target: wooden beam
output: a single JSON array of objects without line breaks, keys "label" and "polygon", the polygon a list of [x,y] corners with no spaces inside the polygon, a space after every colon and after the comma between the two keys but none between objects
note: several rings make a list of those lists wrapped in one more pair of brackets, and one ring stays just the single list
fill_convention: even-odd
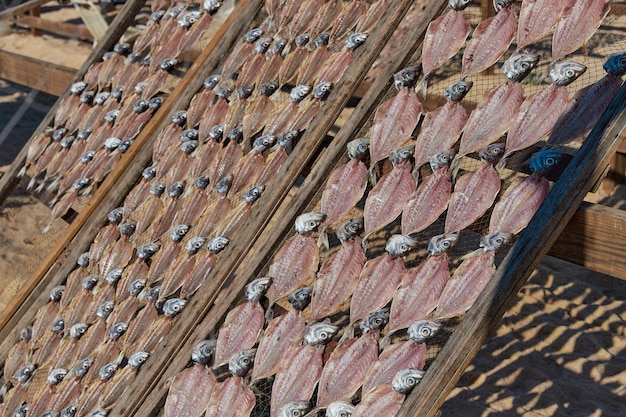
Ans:
[{"label": "wooden beam", "polygon": [[0,78],[5,79],[50,94],[58,96],[64,92],[77,70],[9,52],[0,50]]},{"label": "wooden beam", "polygon": [[599,179],[606,165],[619,144],[619,135],[626,125],[626,84],[623,84],[611,104],[553,187],[544,202],[511,249],[484,290],[440,352],[417,387],[407,398],[397,416],[402,417],[430,417],[434,416],[488,336],[492,332],[522,286],[541,260],[545,256],[581,203],[585,195]]},{"label": "wooden beam", "polygon": [[[311,125],[312,132],[308,131],[290,157],[287,168],[279,173],[282,183],[272,185],[270,192],[286,194],[291,188],[285,185],[292,184],[304,169],[307,159],[317,158],[314,167],[288,203],[277,206],[278,202],[284,201],[285,194],[277,199],[264,195],[260,205],[254,207],[253,213],[246,226],[247,230],[257,230],[254,247],[243,241],[232,242],[220,256],[225,258],[245,253],[250,254],[242,258],[237,258],[233,265],[218,264],[211,280],[192,298],[182,314],[185,318],[184,325],[174,329],[155,351],[153,357],[167,357],[171,364],[165,366],[159,362],[148,362],[137,376],[154,387],[144,401],[137,401],[138,397],[133,389],[123,395],[135,408],[134,417],[144,417],[156,415],[164,403],[171,379],[187,365],[192,346],[215,330],[234,301],[241,295],[243,287],[265,267],[272,258],[272,254],[286,235],[292,229],[294,220],[310,202],[312,196],[320,190],[332,170],[345,156],[345,145],[364,124],[373,113],[390,86],[394,72],[407,65],[410,56],[419,49],[428,23],[445,9],[446,3],[435,0],[422,0],[415,7],[422,7],[423,12],[414,23],[415,30],[410,32],[405,44],[414,46],[398,52],[389,66],[384,69],[361,100],[353,114],[324,151],[318,155],[307,156],[302,154],[302,146],[320,135],[325,135],[331,125]],[[377,25],[377,31],[371,34],[370,38],[385,42],[391,32],[384,32],[385,26],[400,21],[411,2],[397,1],[393,15],[389,15]],[[341,92],[344,97],[333,96],[333,100],[347,100],[358,89],[356,84],[348,91],[342,92],[347,80],[357,80],[355,75],[347,74],[332,93]],[[121,402],[110,414],[119,415],[130,415]],[[370,67],[362,66],[361,79]],[[265,227],[271,218],[271,228]],[[373,54],[370,63],[376,58]]]},{"label": "wooden beam", "polygon": [[93,41],[94,38],[90,31],[84,26],[62,22],[51,21],[44,18],[28,15],[24,15],[14,20],[17,25],[39,29],[60,35],[78,38],[82,40]]},{"label": "wooden beam", "polygon": [[32,9],[40,6],[44,4],[49,2],[51,0],[31,0],[24,3],[7,9],[0,12],[0,20],[5,20],[9,19],[13,16],[25,13]]},{"label": "wooden beam", "polygon": [[626,247],[626,211],[600,205],[584,202],[574,215],[549,251],[550,255],[626,281],[626,259],[623,254]]}]

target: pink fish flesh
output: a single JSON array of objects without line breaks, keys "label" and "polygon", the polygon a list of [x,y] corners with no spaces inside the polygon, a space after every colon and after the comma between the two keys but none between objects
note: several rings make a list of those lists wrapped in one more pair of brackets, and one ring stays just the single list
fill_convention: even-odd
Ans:
[{"label": "pink fish flesh", "polygon": [[256,402],[254,394],[241,377],[233,376],[215,386],[206,412],[204,417],[248,417],[253,409]]},{"label": "pink fish flesh", "polygon": [[339,343],[333,351],[325,364],[319,382],[317,402],[317,407],[326,407],[329,403],[341,400],[348,401],[361,385],[370,366],[378,358],[378,332],[368,332],[359,338],[345,340]]},{"label": "pink fish flesh", "polygon": [[360,273],[367,259],[360,243],[353,239],[342,244],[340,249],[324,261],[317,275],[317,279],[313,285],[313,292],[311,300],[311,319],[318,320],[336,313],[349,298],[357,284]]},{"label": "pink fish flesh", "polygon": [[495,205],[491,216],[489,228],[490,234],[498,232],[503,232],[516,234],[525,228],[549,192],[550,185],[548,180],[538,175],[531,175],[523,179],[519,179],[509,186]]},{"label": "pink fish flesh", "polygon": [[459,316],[463,314],[471,307],[495,272],[496,269],[493,263],[495,254],[495,251],[487,251],[479,256],[475,256],[465,259],[455,271],[453,275],[443,291],[435,314],[436,319],[441,319]]},{"label": "pink fish flesh", "polygon": [[364,194],[367,184],[368,173],[367,168],[364,163],[355,159],[353,159],[332,171],[326,183],[321,199],[321,206],[320,211],[327,215],[325,223],[330,225],[338,221],[357,204]]},{"label": "pink fish flesh", "polygon": [[254,367],[252,371],[252,381],[268,377],[276,373],[281,368],[284,357],[284,353],[288,351],[290,347],[295,346],[294,341],[303,331],[306,324],[304,320],[297,310],[292,309],[288,313],[274,319],[269,324],[260,340],[255,357]]},{"label": "pink fish flesh", "polygon": [[402,146],[408,141],[420,118],[422,111],[422,106],[417,96],[413,90],[409,88],[402,88],[396,96],[381,104],[378,108],[374,117],[373,125],[370,131],[370,147],[371,163],[373,164],[388,157],[391,151]]},{"label": "pink fish flesh", "polygon": [[316,274],[319,260],[319,252],[315,239],[309,236],[305,236],[298,234],[287,241],[275,256],[274,260],[270,266],[268,274],[272,279],[272,284],[268,290],[267,296],[271,303],[275,303],[279,299],[286,296]]},{"label": "pink fish flesh", "polygon": [[409,327],[415,321],[427,319],[432,311],[437,307],[441,293],[449,280],[450,274],[448,263],[448,257],[444,252],[430,257],[424,262],[418,266],[407,270],[395,294],[391,305],[389,325],[389,333]]},{"label": "pink fish flesh", "polygon": [[518,25],[517,38],[517,48],[521,49],[528,45],[535,43],[552,29],[559,19],[563,8],[569,0],[524,0],[521,6]]},{"label": "pink fish flesh", "polygon": [[373,390],[369,392],[365,395],[357,406],[352,414],[352,417],[368,417],[372,416],[381,417],[395,417],[402,405],[405,396],[397,392],[388,384],[383,384],[378,386]]},{"label": "pink fish flesh", "polygon": [[587,86],[576,92],[569,103],[565,107],[563,111],[556,122],[547,142],[554,145],[566,144],[589,132],[597,122],[610,103],[622,84],[622,80],[620,76],[607,74],[597,82]]},{"label": "pink fish flesh", "polygon": [[451,178],[451,173],[447,166],[438,169],[423,181],[402,210],[402,234],[407,235],[421,231],[425,229],[437,220],[442,213],[446,210],[450,197],[452,189]]},{"label": "pink fish flesh", "polygon": [[475,171],[464,175],[458,179],[453,192],[451,196],[445,223],[445,233],[453,233],[461,231],[470,225],[486,212],[492,205],[501,187],[501,182],[497,172],[490,163],[483,162],[480,168]]},{"label": "pink fish flesh", "polygon": [[171,383],[164,408],[164,417],[171,417],[188,415],[201,416],[208,406],[211,395],[217,382],[212,372],[201,365],[196,364],[176,375]]},{"label": "pink fish flesh", "polygon": [[463,55],[462,76],[466,77],[469,75],[476,74],[492,66],[506,51],[512,42],[516,31],[516,17],[515,6],[510,4],[502,9],[494,16],[481,22],[475,29],[470,40],[468,41]]},{"label": "pink fish flesh", "polygon": [[264,310],[258,302],[246,302],[229,312],[219,332],[215,354],[215,366],[220,365],[228,362],[231,357],[235,354],[253,347],[256,342],[259,333],[262,329],[265,321],[264,316]]},{"label": "pink fish flesh", "polygon": [[377,361],[372,364],[363,383],[362,392],[366,394],[381,384],[390,384],[396,373],[400,370],[412,367],[418,369],[423,369],[426,359],[426,344],[423,343],[417,344],[410,340],[391,345],[384,349]]},{"label": "pink fish flesh", "polygon": [[566,4],[559,21],[557,22],[553,36],[552,45],[552,60],[558,60],[573,52],[587,42],[600,26],[602,22],[609,12],[610,8],[610,4],[605,0],[569,0],[568,4]]}]

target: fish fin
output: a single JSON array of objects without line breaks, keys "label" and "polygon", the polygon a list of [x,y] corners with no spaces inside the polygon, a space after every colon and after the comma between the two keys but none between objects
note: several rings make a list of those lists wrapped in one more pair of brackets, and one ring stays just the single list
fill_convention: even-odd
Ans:
[{"label": "fish fin", "polygon": [[32,177],[29,182],[26,188],[27,190],[28,191],[32,191],[36,184],[36,178],[34,177]]},{"label": "fish fin", "polygon": [[457,155],[452,161],[450,165],[450,169],[452,173],[452,180],[456,179],[458,172],[460,168],[461,158],[465,155]]},{"label": "fish fin", "polygon": [[424,98],[428,97],[427,96],[428,80],[426,76],[424,76],[420,82],[416,85],[415,90],[416,95],[420,96],[420,95]]},{"label": "fish fin", "polygon": [[42,234],[47,234],[50,229],[51,228],[54,221],[55,220],[51,220],[49,224],[42,230]]},{"label": "fish fin", "polygon": [[417,166],[413,168],[411,175],[416,184],[419,184],[419,177],[420,173],[419,166],[418,168]]},{"label": "fish fin", "polygon": [[320,411],[324,409],[324,407],[316,407],[311,410],[311,411],[304,415],[304,417],[313,417],[317,416]]},{"label": "fish fin", "polygon": [[463,260],[474,257],[479,256],[486,251],[483,250],[485,249],[479,248],[460,257],[460,260]]},{"label": "fish fin", "polygon": [[377,181],[375,170],[375,164],[372,164],[372,165],[368,171],[369,175],[369,181],[372,187],[376,185]]},{"label": "fish fin", "polygon": [[497,171],[499,171],[503,170],[506,166],[508,155],[505,154],[497,163],[495,167]]},{"label": "fish fin", "polygon": [[46,191],[50,193],[52,193],[58,190],[59,182],[58,178],[54,180],[46,187]]},{"label": "fish fin", "polygon": [[43,191],[45,187],[45,181],[42,181],[35,189],[34,191],[38,194],[41,194]]},{"label": "fish fin", "polygon": [[387,335],[380,341],[379,346],[379,351],[382,351],[392,344],[391,343],[390,335]]},{"label": "fish fin", "polygon": [[354,324],[352,324],[348,326],[344,332],[339,342],[340,343],[345,340],[351,339],[354,338]]},{"label": "fish fin", "polygon": [[19,178],[21,178],[25,175],[26,171],[26,165],[24,165],[18,172],[16,176]]},{"label": "fish fin", "polygon": [[325,227],[321,229],[317,242],[317,244],[318,248],[328,252],[329,249],[329,244],[328,235]]},{"label": "fish fin", "polygon": [[269,305],[265,313],[265,318],[266,324],[270,324],[268,323],[273,320],[274,314],[272,307],[272,305]]}]

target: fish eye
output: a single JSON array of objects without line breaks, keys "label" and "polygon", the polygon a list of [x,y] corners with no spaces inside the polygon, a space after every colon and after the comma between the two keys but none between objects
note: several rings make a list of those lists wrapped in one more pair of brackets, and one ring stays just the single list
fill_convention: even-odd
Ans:
[{"label": "fish eye", "polygon": [[574,70],[570,69],[569,69],[565,71],[565,75],[568,77],[573,77],[574,75]]},{"label": "fish eye", "polygon": [[546,164],[551,165],[553,165],[555,163],[555,159],[551,157],[549,157],[545,159]]},{"label": "fish eye", "polygon": [[401,244],[400,246],[400,250],[403,251],[404,251],[408,250],[408,246],[405,244]]},{"label": "fish eye", "polygon": [[329,336],[328,335],[325,331],[323,331],[319,333],[320,338],[325,339]]}]

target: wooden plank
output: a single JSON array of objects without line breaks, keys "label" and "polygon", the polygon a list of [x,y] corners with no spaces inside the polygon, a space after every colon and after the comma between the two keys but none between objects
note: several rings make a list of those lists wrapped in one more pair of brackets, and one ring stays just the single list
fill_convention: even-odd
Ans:
[{"label": "wooden plank", "polygon": [[25,13],[32,9],[40,6],[50,1],[51,0],[31,0],[24,3],[7,9],[0,12],[0,20],[4,20],[9,19],[13,16]]},{"label": "wooden plank", "polygon": [[524,283],[563,230],[586,194],[600,177],[604,168],[619,144],[619,136],[626,124],[626,84],[623,84],[607,111],[603,115],[552,189],[543,204],[510,250],[483,292],[452,335],[426,373],[422,381],[408,397],[397,415],[401,417],[418,417],[434,416],[488,336],[494,329]]},{"label": "wooden plank", "polygon": [[[140,176],[142,171],[152,158],[152,142],[156,133],[169,122],[168,116],[182,105],[189,102],[192,96],[202,85],[203,77],[198,77],[198,73],[203,73],[216,67],[221,56],[227,51],[238,35],[237,27],[245,25],[247,21],[236,14],[242,9],[235,9],[196,62],[192,65],[187,74],[138,136],[134,144],[124,155],[115,168],[102,183],[89,201],[59,240],[58,244],[48,253],[34,274],[25,282],[21,292],[13,300],[0,317],[0,361],[4,361],[12,345],[19,339],[19,330],[29,325],[33,320],[38,308],[47,302],[48,295],[51,289],[63,282],[75,265],[76,258],[87,249],[106,220],[107,213],[119,204]],[[231,20],[238,23],[229,29],[233,32],[225,32]],[[262,0],[251,0],[247,3],[258,4]],[[242,1],[238,7],[243,7],[247,2]]]},{"label": "wooden plank", "polygon": [[[78,80],[82,78],[90,66],[102,56],[104,52],[110,50],[127,28],[133,21],[135,16],[144,4],[146,0],[129,0],[122,8],[112,23],[106,36],[99,42],[83,65],[76,73],[72,81]],[[25,164],[27,151],[31,140],[47,127],[52,121],[60,103],[70,91],[67,88],[63,95],[61,95],[48,114],[42,121],[29,141],[20,152],[6,173],[0,179],[0,204],[3,204],[10,193],[19,182],[17,174]],[[0,328],[3,323],[0,319]]]},{"label": "wooden plank", "polygon": [[22,26],[39,29],[61,35],[71,37],[76,37],[82,40],[93,41],[94,37],[86,27],[82,25],[71,24],[63,22],[58,22],[47,20],[43,18],[29,15],[25,15],[15,19],[15,23]]},{"label": "wooden plank", "polygon": [[[275,203],[267,199],[275,196],[265,196],[254,209],[246,227],[258,231],[254,246],[242,241],[232,242],[220,256],[231,258],[237,254],[249,252],[244,260],[238,256],[234,265],[218,264],[213,278],[190,302],[182,313],[185,317],[185,327],[176,328],[159,347],[138,376],[153,387],[146,399],[133,404],[137,397],[134,391],[126,392],[123,398],[128,398],[129,405],[120,404],[111,411],[116,415],[131,415],[125,407],[134,407],[133,416],[140,417],[156,415],[164,403],[170,380],[189,362],[189,353],[196,342],[215,330],[232,304],[240,295],[245,284],[259,273],[271,259],[271,255],[283,238],[292,228],[294,219],[309,204],[311,197],[318,192],[334,167],[345,155],[345,145],[362,126],[375,109],[378,102],[382,99],[391,83],[393,73],[406,65],[410,56],[420,47],[427,24],[445,9],[446,3],[433,0],[425,0],[416,4],[424,11],[414,23],[415,30],[410,32],[405,44],[413,46],[399,52],[372,85],[354,111],[354,116],[350,118],[328,146],[317,158],[315,167],[300,186],[297,193],[287,203],[277,206],[289,189],[282,184],[289,185],[303,172],[307,156],[302,155],[301,145],[308,143],[319,134],[325,134],[331,126],[316,124],[311,126],[312,132],[307,131],[289,160],[289,167],[278,175],[283,179],[279,188],[275,183],[269,191],[274,193],[284,189],[283,194]],[[384,31],[384,26],[400,20],[410,2],[403,1],[396,4],[397,10],[378,24],[376,32],[372,33],[369,39],[381,39],[392,34]],[[151,362],[154,357],[167,357],[172,363],[165,367],[162,362]],[[347,79],[355,79],[353,75],[347,75],[336,87],[340,91]],[[340,98],[334,96],[335,100],[345,100],[356,91],[356,84],[350,94]],[[273,223],[270,229],[264,228],[271,218]],[[172,341],[179,337],[182,343],[178,345]],[[368,66],[361,69],[367,72]]]},{"label": "wooden plank", "polygon": [[74,69],[28,57],[5,51],[0,51],[0,78],[8,80],[50,94],[58,96],[64,92],[76,72]]},{"label": "wooden plank", "polygon": [[105,34],[108,28],[108,25],[103,16],[99,7],[89,0],[71,0],[88,30],[92,34],[94,39],[97,40],[101,39]]},{"label": "wooden plank", "polygon": [[626,243],[626,211],[600,205],[584,202],[574,215],[549,251],[550,255],[626,281],[626,259],[623,254]]}]

